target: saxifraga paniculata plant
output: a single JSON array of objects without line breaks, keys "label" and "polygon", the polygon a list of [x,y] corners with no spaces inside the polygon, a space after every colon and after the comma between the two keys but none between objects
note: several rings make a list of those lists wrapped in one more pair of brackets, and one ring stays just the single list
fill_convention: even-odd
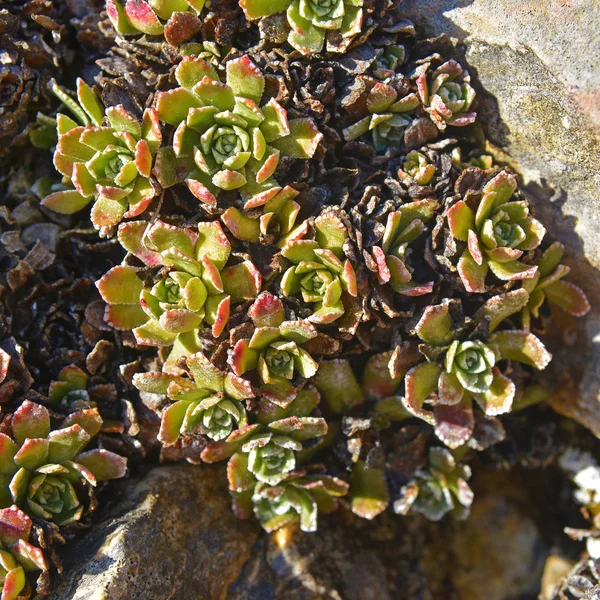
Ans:
[{"label": "saxifraga paniculata plant", "polygon": [[[543,340],[555,308],[579,318],[591,308],[582,290],[567,280],[561,243],[549,242],[514,174],[474,147],[477,100],[466,65],[435,52],[417,60],[411,55],[414,30],[395,13],[386,15],[384,46],[375,35],[369,59],[341,67],[340,54],[365,44],[377,24],[361,0],[240,1],[234,12],[249,33],[243,48],[218,48],[211,36],[210,7],[192,0],[107,0],[106,7],[120,46],[134,54],[155,38],[173,45],[164,55],[172,63],[170,72],[154,79],[154,93],[142,102],[111,105],[111,95],[78,79],[76,95],[53,84],[53,92],[71,113],[39,118],[31,136],[38,146],[52,147],[58,180],[36,185],[44,209],[70,218],[89,205],[93,228],[125,253],[97,282],[106,325],[141,356],[130,379],[146,406],[158,414],[161,460],[187,459],[191,464],[225,462],[234,511],[240,518],[255,516],[269,533],[281,528],[316,531],[319,515],[344,507],[370,520],[391,506],[398,515],[419,513],[430,519],[466,518],[474,496],[469,484],[472,455],[506,438],[502,416],[548,397],[538,375],[552,360]],[[29,517],[66,527],[83,518],[90,503],[81,494],[103,480],[124,476],[126,460],[100,447],[84,451],[103,426],[99,410],[86,390],[88,375],[71,364],[51,384],[47,408],[27,400],[14,409],[7,432],[0,433],[0,575],[6,600],[27,589],[26,572],[47,570],[43,557],[29,544]],[[396,443],[411,428],[426,440],[417,456],[400,462]],[[3,536],[2,519],[19,520],[21,537]],[[261,34],[264,46],[246,51],[248,39]],[[183,33],[195,42],[178,53],[176,46]]]}]

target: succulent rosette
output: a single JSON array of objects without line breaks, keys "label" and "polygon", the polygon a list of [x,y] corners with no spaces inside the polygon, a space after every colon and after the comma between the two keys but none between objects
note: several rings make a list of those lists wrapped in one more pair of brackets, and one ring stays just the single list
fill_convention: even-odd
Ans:
[{"label": "succulent rosette", "polygon": [[32,545],[29,541],[33,524],[30,518],[15,505],[0,510],[0,599],[5,600],[12,600],[22,596],[27,584],[27,573],[37,571],[46,571],[48,567],[41,549]]},{"label": "succulent rosette", "polygon": [[51,382],[49,387],[48,398],[51,405],[71,411],[96,407],[95,403],[91,401],[87,390],[88,376],[84,371],[75,365],[69,365],[61,370],[58,376],[58,380]]},{"label": "succulent rosette", "polygon": [[410,183],[414,182],[422,186],[428,185],[432,180],[436,170],[434,165],[430,163],[425,155],[417,151],[411,151],[407,155],[403,164],[403,168],[398,171],[400,178],[404,181]]},{"label": "succulent rosette", "polygon": [[[301,237],[306,233],[307,227],[306,221],[296,227],[296,220],[301,208],[298,202],[294,200],[298,195],[298,191],[290,186],[282,188],[276,186],[271,188],[265,193],[259,194],[245,201],[243,213],[236,207],[230,207],[221,215],[221,219],[233,236],[243,241],[258,242],[267,244],[274,243],[281,247],[289,241]],[[261,213],[257,215],[257,211]]]},{"label": "succulent rosette", "polygon": [[253,490],[252,499],[254,514],[268,534],[286,526],[298,525],[303,532],[313,532],[317,530],[317,518],[319,512],[325,514],[335,511],[338,503],[337,498],[345,496],[348,490],[348,484],[340,479],[328,475],[312,474],[306,474],[301,471],[288,477],[277,485],[273,486],[263,483],[258,483]]},{"label": "succulent rosette", "polygon": [[267,425],[256,424],[247,426],[235,431],[227,438],[206,447],[202,453],[202,459],[206,462],[216,462],[229,457],[228,470],[230,490],[236,493],[246,492],[253,488],[256,481],[271,485],[277,485],[289,476],[297,467],[300,461],[299,454],[303,449],[305,442],[311,442],[327,434],[327,422],[321,417],[299,417],[295,415],[271,422]]},{"label": "succulent rosette", "polygon": [[398,72],[399,68],[405,60],[406,54],[406,50],[404,46],[400,45],[390,45],[379,49],[375,58],[371,66],[371,71],[374,77],[380,80],[384,80]]},{"label": "succulent rosette", "polygon": [[477,167],[486,173],[486,175],[491,175],[497,168],[494,164],[494,160],[491,155],[481,154],[476,154],[475,156],[471,156],[465,160],[463,156],[463,150],[459,147],[457,147],[452,150],[451,155],[452,163],[454,165],[462,170],[472,167]]},{"label": "succulent rosette", "polygon": [[532,318],[538,318],[540,314],[540,309],[546,300],[550,303],[559,307],[573,316],[582,317],[590,311],[590,304],[584,292],[576,285],[562,279],[571,272],[568,266],[561,264],[564,253],[564,246],[558,242],[553,242],[542,254],[537,262],[538,270],[532,278],[523,281],[523,287],[529,294],[529,300],[521,313],[523,329],[529,331]]},{"label": "succulent rosette", "polygon": [[181,37],[180,29],[184,30],[184,41],[200,31],[201,22],[198,17],[204,8],[205,0],[106,0],[106,11],[117,33],[126,36],[143,34],[154,35],[164,35],[168,42],[175,44]]},{"label": "succulent rosette", "polygon": [[193,434],[197,430],[211,440],[218,441],[227,438],[234,430],[247,426],[247,415],[243,400],[254,397],[252,386],[246,381],[230,372],[225,373],[216,368],[201,352],[186,358],[186,363],[191,379],[160,372],[139,373],[134,375],[133,382],[136,388],[143,392],[167,396],[172,402],[162,413],[158,440],[164,445],[172,445],[182,436]]},{"label": "succulent rosette", "polygon": [[222,190],[239,190],[246,199],[273,194],[280,190],[273,177],[281,156],[305,159],[313,156],[322,137],[311,119],[303,118],[288,120],[286,110],[273,98],[261,105],[265,87],[265,79],[259,68],[246,56],[228,61],[226,68],[226,83],[221,82],[214,67],[205,61],[187,55],[176,68],[175,76],[180,87],[157,94],[155,104],[159,119],[175,127],[172,150],[178,160],[186,159],[190,166],[185,181],[190,190],[198,200],[212,206],[216,205],[218,193]]},{"label": "succulent rosette", "polygon": [[161,277],[145,285],[138,275],[138,269],[128,265],[120,265],[112,268],[96,283],[101,295],[108,305],[105,316],[106,321],[118,329],[132,329],[139,344],[154,346],[174,346],[164,368],[176,374],[180,371],[175,364],[178,358],[201,350],[197,332],[203,327],[210,326],[213,337],[219,337],[227,325],[231,305],[255,298],[260,290],[262,278],[257,268],[248,259],[227,267],[231,254],[231,245],[218,222],[199,223],[195,229],[172,226],[160,220],[149,226],[145,221],[123,224],[119,230],[119,239],[122,246],[149,266],[160,265],[165,267]]},{"label": "succulent rosette", "polygon": [[[524,331],[512,330],[495,331],[499,324],[510,315],[520,312],[527,302],[528,296],[524,290],[517,290],[493,298],[486,303],[480,312],[480,318],[486,320],[491,334],[487,340],[475,339],[457,340],[453,301],[445,301],[441,304],[427,306],[415,328],[415,333],[426,344],[420,349],[429,360],[416,365],[407,372],[404,380],[405,388],[404,406],[412,414],[421,418],[435,426],[436,435],[450,448],[456,448],[469,440],[473,432],[474,422],[472,403],[473,398],[487,416],[493,416],[509,412],[516,394],[516,385],[497,368],[500,360],[513,360],[540,370],[545,368],[551,360],[551,356],[537,337]],[[423,403],[432,404],[433,410],[423,409]]]},{"label": "succulent rosette", "polygon": [[517,187],[516,178],[506,171],[501,171],[484,185],[479,203],[475,211],[468,204],[465,200],[458,200],[446,213],[452,237],[468,245],[458,261],[458,272],[468,292],[475,293],[485,292],[485,280],[489,270],[500,280],[509,281],[533,278],[538,271],[538,266],[525,264],[519,260],[525,252],[533,250],[539,246],[545,234],[545,229],[541,223],[529,215],[528,202],[511,199]]},{"label": "succulent rosette", "polygon": [[81,489],[94,487],[101,481],[123,477],[126,471],[127,459],[109,451],[98,449],[82,452],[101,428],[102,420],[97,409],[83,409],[72,413],[64,420],[62,429],[51,430],[49,411],[45,407],[25,400],[12,416],[12,437],[0,432],[0,506],[5,507],[15,504],[31,516],[65,526],[77,522],[83,515],[86,507]]},{"label": "succulent rosette", "polygon": [[307,320],[319,324],[330,324],[345,313],[343,298],[344,293],[355,298],[358,294],[356,273],[349,258],[344,260],[343,246],[348,237],[346,229],[339,217],[328,211],[316,218],[314,225],[315,239],[304,239],[292,240],[283,247],[281,254],[293,264],[286,270],[281,281],[281,290],[285,297],[299,295],[305,304],[314,304],[314,312]]},{"label": "succulent rosette", "polygon": [[429,71],[430,63],[425,63],[421,68],[424,72],[420,73],[416,79],[419,95],[425,109],[436,126],[443,132],[447,126],[467,126],[476,120],[477,113],[470,110],[476,95],[470,84],[470,77],[467,71],[463,69],[459,63],[454,60],[450,60],[437,67],[433,72]]},{"label": "succulent rosette", "polygon": [[239,376],[251,370],[256,370],[262,383],[261,392],[268,399],[282,406],[286,406],[295,399],[297,391],[293,381],[297,375],[308,380],[318,371],[318,364],[303,346],[306,342],[317,337],[318,333],[313,324],[307,320],[286,321],[284,308],[280,299],[267,292],[262,292],[247,312],[256,327],[250,339],[246,338],[238,339],[231,352],[230,362],[234,373]]},{"label": "succulent rosette", "polygon": [[468,465],[463,465],[457,462],[451,452],[444,448],[433,447],[429,451],[428,467],[417,471],[413,480],[402,488],[400,498],[395,501],[393,506],[396,513],[404,515],[413,512],[423,514],[428,520],[439,521],[445,514],[452,514],[456,519],[465,520],[469,514],[474,495],[467,482],[471,476],[471,471]]},{"label": "succulent rosette", "polygon": [[286,12],[288,23],[290,27],[288,38],[290,45],[303,54],[312,54],[321,52],[327,41],[327,50],[340,52],[344,52],[354,36],[361,32],[363,16],[363,0],[277,0],[277,2],[267,2],[263,0],[240,0],[240,4],[247,19],[253,21],[279,13]]},{"label": "succulent rosette", "polygon": [[124,218],[135,217],[145,211],[151,201],[160,189],[152,175],[155,156],[161,143],[162,137],[156,111],[152,109],[146,109],[141,122],[121,105],[113,106],[105,109],[92,89],[79,78],[77,84],[77,102],[55,84],[53,90],[76,117],[77,122],[63,114],[59,114],[57,120],[58,141],[54,155],[54,166],[63,176],[70,187],[50,194],[42,202],[43,206],[62,214],[74,214],[93,202],[91,217],[94,227],[105,235]]},{"label": "succulent rosette", "polygon": [[419,108],[421,103],[416,93],[412,92],[400,97],[398,92],[391,84],[384,82],[377,82],[368,93],[366,99],[366,107],[369,114],[357,122],[345,128],[343,133],[346,140],[351,141],[371,132],[374,146],[378,152],[383,152],[389,148],[399,148],[403,146],[405,139],[404,135],[406,130],[416,118],[415,111]]},{"label": "succulent rosette", "polygon": [[367,263],[370,269],[376,273],[379,285],[389,284],[397,293],[408,296],[420,296],[431,292],[433,288],[433,281],[421,284],[413,281],[413,269],[409,266],[411,249],[410,245],[425,231],[425,224],[432,219],[439,205],[435,200],[424,199],[402,205],[399,209],[388,214],[384,232],[380,245],[373,246],[371,250],[372,259]]}]

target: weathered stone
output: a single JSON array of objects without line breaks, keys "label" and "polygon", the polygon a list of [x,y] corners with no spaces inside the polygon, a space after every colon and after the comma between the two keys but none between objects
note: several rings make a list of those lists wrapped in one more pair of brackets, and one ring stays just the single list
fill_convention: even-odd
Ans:
[{"label": "weathered stone", "polygon": [[600,437],[600,354],[598,347],[600,336],[600,310],[595,299],[600,298],[600,174],[600,71],[597,67],[600,60],[600,15],[595,0],[564,1],[550,0],[543,2],[504,0],[405,0],[402,5],[403,16],[415,20],[419,33],[433,36],[447,34],[465,43],[465,58],[475,78],[479,99],[478,110],[488,137],[507,153],[500,156],[518,171],[534,201],[536,211],[551,236],[566,244],[568,252],[567,263],[573,270],[569,279],[584,289],[592,304],[592,313],[582,320],[560,315],[562,336],[549,344],[555,355],[552,385],[556,390],[551,402],[555,409],[578,420]]},{"label": "weathered stone", "polygon": [[173,598],[188,600],[225,598],[228,590],[247,561],[260,530],[256,523],[236,519],[231,511],[223,465],[195,467],[183,464],[154,468],[144,478],[117,483],[111,487],[110,502],[102,512],[100,521],[86,534],[66,550],[64,558],[65,576],[51,596],[51,600],[155,600]]},{"label": "weathered stone", "polygon": [[420,516],[400,517],[388,511],[371,521],[361,520],[346,509],[320,520],[317,534],[279,532],[267,537],[253,521],[239,521],[233,516],[222,465],[202,466],[176,465],[152,469],[143,478],[113,484],[110,502],[103,508],[95,527],[64,552],[65,575],[49,600],[160,600],[170,598],[181,600],[249,600],[313,600],[319,598],[351,600],[440,600],[446,598],[501,600],[538,590],[540,572],[547,553],[534,519],[523,507],[534,506],[535,484],[530,485],[518,475],[481,472],[471,520],[463,523],[447,519],[433,524]]}]

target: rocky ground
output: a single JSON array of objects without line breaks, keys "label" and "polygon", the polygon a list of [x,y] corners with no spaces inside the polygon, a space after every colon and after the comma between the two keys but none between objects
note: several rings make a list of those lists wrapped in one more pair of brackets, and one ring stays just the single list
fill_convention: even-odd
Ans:
[{"label": "rocky ground", "polygon": [[[11,292],[0,326],[3,338],[10,336],[20,343],[26,361],[0,389],[9,398],[17,388],[43,391],[64,361],[85,362],[99,385],[115,381],[114,414],[131,406],[129,429],[118,442],[118,450],[131,459],[133,477],[114,484],[101,498],[103,506],[94,516],[92,528],[79,535],[61,554],[65,576],[50,598],[57,600],[153,598],[314,599],[410,599],[513,600],[554,599],[554,587],[577,560],[584,546],[563,534],[563,527],[584,527],[564,477],[555,468],[544,468],[555,456],[557,439],[589,438],[583,427],[567,425],[547,408],[514,419],[514,442],[483,454],[473,484],[476,499],[468,522],[432,524],[419,517],[400,519],[387,513],[370,522],[360,520],[347,510],[322,519],[318,534],[264,534],[256,523],[237,520],[231,512],[224,471],[220,466],[158,465],[158,453],[150,442],[143,446],[132,439],[142,431],[148,441],[157,428],[156,419],[139,406],[119,366],[135,360],[129,341],[103,326],[93,283],[119,258],[116,246],[70,220],[48,225],[30,188],[45,168],[37,151],[19,150],[23,155],[0,153],[0,180],[2,233],[2,286]],[[593,310],[583,325],[567,320],[551,346],[558,366],[552,374],[556,392],[550,401],[553,408],[600,436],[600,353],[598,349],[600,278],[600,238],[597,233],[600,210],[600,122],[598,14],[593,1],[548,3],[475,0],[456,2],[405,0],[405,14],[427,35],[448,34],[464,43],[459,48],[476,77],[489,149],[521,173],[539,214],[553,235],[568,246],[575,281],[587,290]],[[69,81],[68,68],[84,58],[90,66],[97,55],[76,55],[77,40],[87,41],[95,29],[86,27],[88,4],[67,1],[74,24],[64,55],[44,66],[46,79],[53,76]],[[600,586],[588,586],[580,597],[600,598]],[[523,434],[519,419],[528,420],[527,434]],[[4,349],[18,357],[14,342]]]}]

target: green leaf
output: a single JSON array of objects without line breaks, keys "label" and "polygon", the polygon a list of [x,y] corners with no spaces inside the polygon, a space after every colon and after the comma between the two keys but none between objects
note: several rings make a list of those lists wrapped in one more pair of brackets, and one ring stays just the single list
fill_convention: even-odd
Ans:
[{"label": "green leaf", "polygon": [[75,458],[75,462],[81,465],[90,471],[98,481],[110,480],[124,477],[127,467],[127,459],[114,453],[104,449],[95,449],[79,455]]},{"label": "green leaf", "polygon": [[475,216],[473,212],[464,201],[461,200],[453,205],[448,211],[447,214],[448,223],[453,237],[461,241],[467,242],[468,237],[468,232],[475,229]]},{"label": "green leaf", "polygon": [[454,334],[452,330],[454,326],[454,322],[450,314],[450,306],[448,302],[437,305],[431,305],[426,307],[420,319],[415,328],[415,332],[419,338],[428,344],[435,346],[443,346],[452,342],[454,338]]},{"label": "green leaf", "polygon": [[315,386],[327,403],[332,413],[337,414],[345,412],[356,406],[362,405],[365,401],[362,389],[356,378],[349,362],[343,359],[335,359],[331,360],[326,360],[321,362],[314,380]]},{"label": "green leaf", "polygon": [[437,391],[439,378],[442,370],[438,365],[431,363],[424,362],[409,370],[405,377],[405,383],[406,403],[408,408],[421,418],[426,418],[429,413],[422,415],[422,405]]},{"label": "green leaf", "polygon": [[137,269],[133,267],[124,265],[120,265],[112,268],[99,280],[95,283],[103,300],[109,304],[124,304],[135,305],[139,304],[141,292],[143,288],[143,284],[137,275]]},{"label": "green leaf", "polygon": [[285,313],[283,305],[280,299],[268,292],[262,292],[257,298],[248,311],[248,315],[252,320],[256,327],[279,327],[284,321],[285,317]]},{"label": "green leaf", "polygon": [[248,20],[254,20],[285,11],[291,2],[291,0],[240,0],[239,4]]},{"label": "green leaf", "polygon": [[489,329],[491,333],[508,317],[522,310],[527,304],[529,300],[529,295],[525,289],[521,288],[520,289],[495,296],[487,301],[477,314],[479,319],[489,318]]},{"label": "green leaf", "polygon": [[106,111],[106,113],[112,128],[119,132],[128,132],[137,140],[141,134],[141,126],[137,118],[125,109],[123,105],[110,106]]},{"label": "green leaf", "polygon": [[221,216],[222,221],[234,237],[243,241],[254,242],[258,242],[260,238],[260,223],[259,219],[250,218],[245,215],[235,207],[229,207]]},{"label": "green leaf", "polygon": [[18,470],[13,461],[14,457],[19,449],[18,445],[9,437],[5,433],[0,433],[0,477],[5,476],[11,476]]},{"label": "green leaf", "polygon": [[127,0],[124,10],[127,18],[134,28],[143,33],[150,35],[162,35],[165,29],[150,6],[145,0]]},{"label": "green leaf", "polygon": [[289,121],[289,127],[290,131],[289,135],[274,140],[269,144],[280,151],[283,156],[289,156],[293,158],[304,159],[312,158],[319,144],[323,138],[323,134],[319,132],[317,127],[312,119],[305,118],[303,119],[294,119]]},{"label": "green leaf", "polygon": [[224,374],[218,369],[201,353],[197,353],[187,358],[186,363],[195,382],[199,387],[216,392],[222,392],[224,384]]},{"label": "green leaf", "polygon": [[104,317],[105,321],[115,329],[123,331],[131,330],[142,325],[148,321],[148,317],[139,305],[109,305],[106,309]]},{"label": "green leaf", "polygon": [[122,3],[116,0],[106,0],[106,11],[116,31],[122,35],[135,35],[139,33],[129,22],[124,10],[124,7]]},{"label": "green leaf", "polygon": [[84,196],[75,190],[62,190],[51,194],[42,200],[41,205],[55,212],[68,215],[77,213],[84,208],[91,202],[92,198]]},{"label": "green leaf", "polygon": [[350,484],[350,489],[349,494],[352,512],[362,518],[371,520],[384,511],[387,507],[389,503],[389,494],[385,477],[384,471],[380,469],[368,469],[363,461],[358,461],[353,469]]},{"label": "green leaf", "polygon": [[99,127],[104,117],[104,107],[95,93],[81,78],[78,78],[76,83],[77,87],[77,95],[79,103],[86,112],[93,124]]},{"label": "green leaf", "polygon": [[471,293],[484,293],[486,289],[485,280],[489,268],[488,263],[485,259],[482,264],[478,265],[472,257],[466,248],[458,262],[457,269],[466,290]]},{"label": "green leaf", "polygon": [[473,394],[476,400],[480,405],[485,414],[489,416],[493,416],[510,412],[515,395],[516,387],[514,383],[508,378],[500,373],[497,369],[494,369],[494,377],[491,385],[488,390],[483,393]]},{"label": "green leaf", "polygon": [[577,286],[569,281],[558,280],[544,288],[544,292],[547,298],[551,303],[555,304],[570,314],[577,317],[582,317],[590,311],[590,304],[584,292]]},{"label": "green leaf", "polygon": [[49,436],[48,461],[53,464],[60,464],[65,461],[73,459],[89,442],[91,438],[89,434],[81,427],[75,424],[69,427],[50,432]]},{"label": "green leaf", "polygon": [[500,353],[501,359],[515,360],[534,367],[540,370],[544,369],[549,363],[552,357],[543,344],[535,335],[522,331],[510,330],[512,331],[503,331],[494,333],[490,338],[490,345],[496,345]]},{"label": "green leaf", "polygon": [[227,84],[232,88],[234,96],[239,96],[251,99],[258,103],[260,102],[265,88],[265,81],[261,71],[250,59],[247,55],[241,57],[227,62],[226,69],[226,76]]},{"label": "green leaf", "polygon": [[192,56],[185,56],[175,70],[175,77],[180,86],[188,90],[192,90],[194,86],[206,77],[218,81],[218,76],[214,67],[205,61]]},{"label": "green leaf", "polygon": [[204,222],[198,224],[198,238],[196,242],[194,252],[198,260],[208,258],[215,267],[220,271],[223,269],[231,253],[231,245],[221,226],[218,222]]},{"label": "green leaf", "polygon": [[294,0],[287,10],[287,17],[291,30],[288,37],[288,42],[301,53],[306,55],[321,52],[325,41],[325,30],[314,26],[312,22],[302,17],[300,13],[300,0]]},{"label": "green leaf", "polygon": [[262,281],[262,276],[254,264],[249,261],[245,261],[237,265],[225,269],[221,272],[223,283],[224,293],[230,296],[233,303],[237,303],[256,298],[261,289]]},{"label": "green leaf", "polygon": [[203,105],[208,105],[216,107],[221,111],[233,110],[235,105],[235,100],[233,90],[227,85],[218,81],[205,77],[203,80],[194,86],[193,90],[196,97],[200,99]]},{"label": "green leaf", "polygon": [[18,444],[23,443],[26,438],[46,438],[50,431],[50,416],[48,410],[39,404],[26,400],[19,407],[12,416],[12,423],[13,437]]},{"label": "green leaf", "polygon": [[[190,109],[203,106],[202,101],[193,92],[182,87],[162,92],[158,92],[155,101],[155,107],[160,120],[169,124],[176,126],[183,121],[185,121]],[[207,81],[212,81],[208,78]]]}]

